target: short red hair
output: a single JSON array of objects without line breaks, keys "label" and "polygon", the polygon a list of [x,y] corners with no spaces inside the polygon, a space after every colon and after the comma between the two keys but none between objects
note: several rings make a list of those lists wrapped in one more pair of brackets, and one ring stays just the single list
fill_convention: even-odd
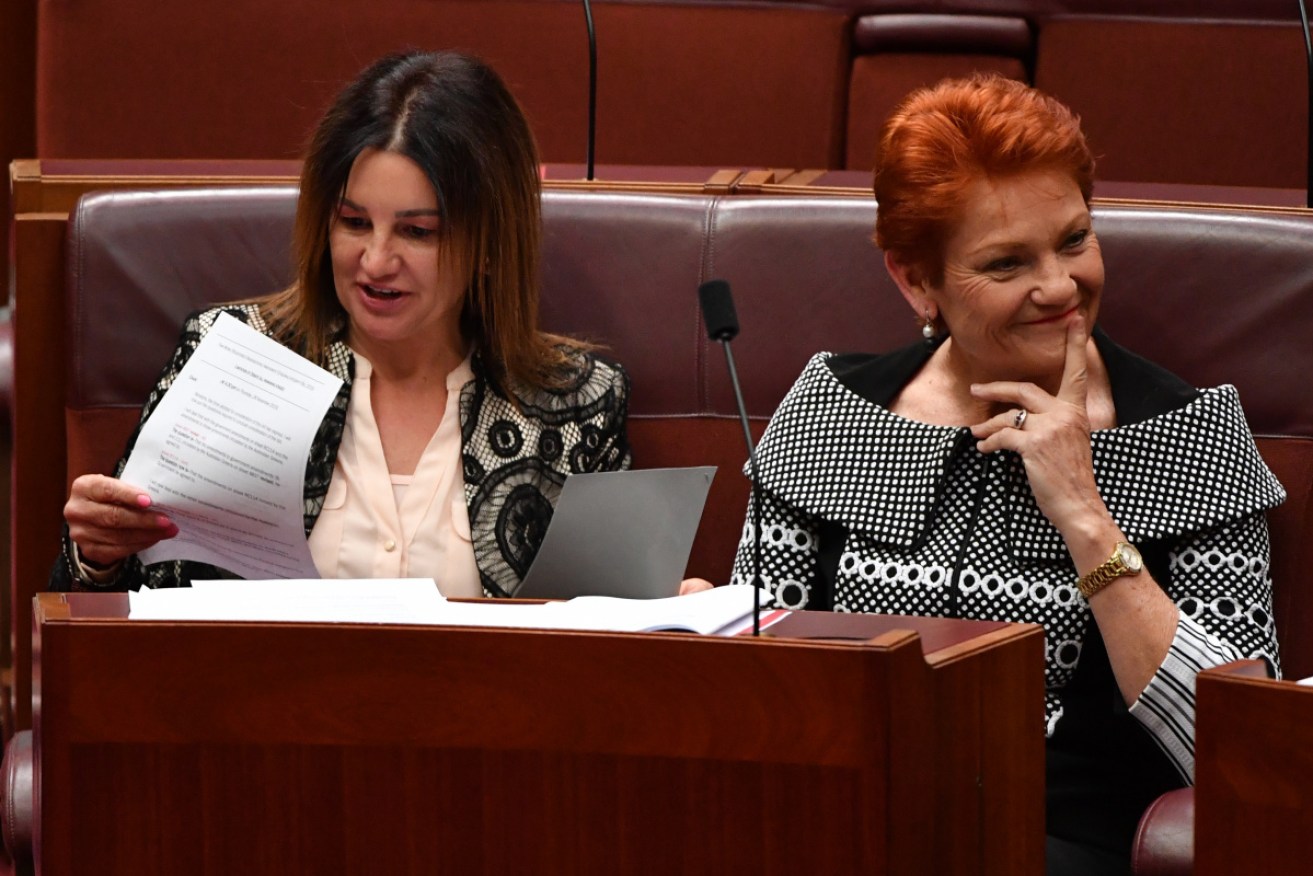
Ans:
[{"label": "short red hair", "polygon": [[1078,117],[1059,101],[1020,82],[995,75],[977,75],[964,79],[950,79],[911,93],[883,126],[879,159],[873,176],[878,209],[874,242],[901,262],[922,271],[932,284],[942,281],[944,245],[953,225],[961,219],[963,195],[972,184],[982,179],[1006,177],[1032,171],[1057,171],[1071,176],[1088,205],[1092,195],[1095,160],[1081,131]]}]

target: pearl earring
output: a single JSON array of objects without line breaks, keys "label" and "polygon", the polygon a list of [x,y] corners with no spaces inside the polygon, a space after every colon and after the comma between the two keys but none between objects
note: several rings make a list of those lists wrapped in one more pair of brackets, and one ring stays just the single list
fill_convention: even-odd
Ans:
[{"label": "pearl earring", "polygon": [[928,342],[932,341],[935,337],[936,332],[934,322],[928,310],[925,313],[925,322],[922,327],[922,334],[924,339]]}]

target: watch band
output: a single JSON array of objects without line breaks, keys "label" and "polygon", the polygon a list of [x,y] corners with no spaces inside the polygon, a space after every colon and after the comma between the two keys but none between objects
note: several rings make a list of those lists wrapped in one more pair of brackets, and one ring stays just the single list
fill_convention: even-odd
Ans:
[{"label": "watch band", "polygon": [[1077,586],[1083,597],[1087,600],[1119,577],[1136,574],[1142,570],[1143,562],[1138,550],[1126,542],[1118,542],[1108,560],[1077,580]]}]

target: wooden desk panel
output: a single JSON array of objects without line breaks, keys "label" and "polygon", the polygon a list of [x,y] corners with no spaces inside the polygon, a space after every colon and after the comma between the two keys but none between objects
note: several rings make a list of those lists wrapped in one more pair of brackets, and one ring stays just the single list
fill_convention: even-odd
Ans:
[{"label": "wooden desk panel", "polygon": [[1195,812],[1195,876],[1234,876],[1238,874],[1304,874],[1309,871],[1310,833],[1313,828],[1313,688],[1267,678],[1260,662],[1245,661],[1201,673],[1198,679]]},{"label": "wooden desk panel", "polygon": [[[37,600],[36,754],[40,784],[39,861],[43,874],[216,872],[1039,873],[1042,869],[1042,638],[1037,628],[989,625],[928,656],[913,632],[895,629],[865,643],[349,625],[201,624],[133,623],[123,620],[123,596],[44,594]],[[979,754],[1002,737],[1014,754],[981,761]],[[973,755],[945,757],[934,749],[947,736]]]}]

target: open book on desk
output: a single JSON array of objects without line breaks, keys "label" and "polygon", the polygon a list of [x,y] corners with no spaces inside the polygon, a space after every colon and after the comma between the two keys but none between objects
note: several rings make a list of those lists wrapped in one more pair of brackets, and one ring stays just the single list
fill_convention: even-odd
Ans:
[{"label": "open book on desk", "polygon": [[529,604],[490,600],[448,602],[436,619],[427,622],[447,626],[491,627],[617,632],[688,632],[706,635],[735,635],[751,621],[753,593],[750,587],[718,587],[690,595],[652,599],[586,596],[563,601]]},{"label": "open book on desk", "polygon": [[753,589],[745,586],[726,586],[687,595],[653,599],[630,599],[600,596],[577,597],[568,601],[546,604],[547,615],[556,615],[569,624],[569,629],[590,629],[616,631],[679,631],[710,635],[732,635],[751,617],[753,604]]}]

